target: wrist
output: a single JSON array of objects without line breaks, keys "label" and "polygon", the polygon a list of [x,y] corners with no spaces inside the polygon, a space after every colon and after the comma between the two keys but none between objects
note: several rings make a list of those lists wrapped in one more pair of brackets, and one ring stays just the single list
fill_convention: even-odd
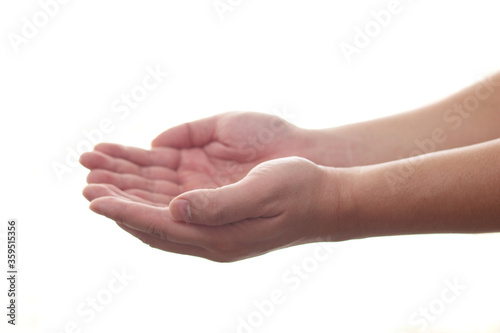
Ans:
[{"label": "wrist", "polygon": [[324,179],[320,188],[319,195],[319,209],[323,212],[321,222],[322,228],[321,232],[322,234],[321,241],[341,241],[358,238],[361,238],[362,229],[360,226],[360,222],[357,217],[356,196],[357,181],[361,171],[361,167],[341,168],[337,168],[320,166],[324,174]]},{"label": "wrist", "polygon": [[303,129],[304,133],[302,135],[303,146],[305,151],[308,156],[304,156],[317,164],[332,167],[352,167],[367,164],[366,158],[374,153],[367,144],[366,140],[356,134],[356,131],[347,126],[342,127],[322,129]]}]

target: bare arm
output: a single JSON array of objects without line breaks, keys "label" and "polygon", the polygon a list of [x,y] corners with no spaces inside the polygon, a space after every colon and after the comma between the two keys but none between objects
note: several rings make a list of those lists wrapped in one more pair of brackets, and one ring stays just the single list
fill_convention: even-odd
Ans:
[{"label": "bare arm", "polygon": [[315,146],[320,148],[309,158],[317,163],[329,166],[354,166],[374,164],[411,157],[425,153],[460,147],[490,140],[500,137],[500,72],[451,96],[435,104],[416,110],[374,120],[328,129],[314,130],[310,132],[311,141],[316,142]]},{"label": "bare arm", "polygon": [[[333,240],[337,240],[387,235],[435,233],[475,233],[500,231],[500,139],[490,141],[465,147],[423,155],[416,158],[400,160],[376,165],[344,169],[348,188],[352,188],[340,203],[335,214],[341,213],[330,220],[333,230],[330,234]],[[339,188],[336,180],[334,187]]]}]

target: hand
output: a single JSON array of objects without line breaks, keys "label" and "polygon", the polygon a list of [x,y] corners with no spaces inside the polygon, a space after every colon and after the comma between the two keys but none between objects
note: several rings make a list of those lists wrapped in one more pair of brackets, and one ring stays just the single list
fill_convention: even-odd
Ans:
[{"label": "hand", "polygon": [[199,120],[172,128],[159,135],[152,143],[152,148],[148,150],[108,143],[98,144],[93,152],[84,153],[80,160],[83,165],[91,170],[87,180],[90,185],[85,190],[85,196],[92,196],[106,192],[110,195],[117,195],[148,204],[167,206],[172,198],[186,191],[204,188],[215,188],[233,183],[241,179],[254,167],[264,161],[287,156],[307,156],[312,150],[310,132],[299,128],[276,116],[251,112],[230,112]]},{"label": "hand", "polygon": [[170,207],[159,207],[138,202],[119,195],[110,197],[107,193],[87,193],[91,209],[96,212],[114,220],[125,230],[153,247],[167,251],[197,256],[221,262],[233,261],[255,256],[277,249],[310,242],[332,240],[330,236],[335,230],[342,187],[336,169],[321,167],[303,158],[289,157],[265,162],[252,169],[243,179],[233,184],[214,189],[204,189],[189,191],[180,195],[171,202]]}]

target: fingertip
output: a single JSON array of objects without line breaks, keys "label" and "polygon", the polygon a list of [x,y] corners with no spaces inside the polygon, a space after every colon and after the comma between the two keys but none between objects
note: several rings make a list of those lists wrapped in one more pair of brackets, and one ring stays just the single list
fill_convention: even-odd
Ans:
[{"label": "fingertip", "polygon": [[96,151],[100,151],[102,152],[106,151],[106,149],[111,147],[113,144],[105,142],[99,142],[101,143],[97,143],[94,147],[95,152]]},{"label": "fingertip", "polygon": [[159,135],[151,141],[151,148],[166,147],[172,146],[175,147],[171,141],[173,141],[169,139],[171,132],[172,128]]},{"label": "fingertip", "polygon": [[105,163],[106,162],[105,157],[104,159],[105,154],[99,151],[93,151],[91,152],[86,152],[81,155],[79,161],[83,166],[90,170],[102,167]]},{"label": "fingertip", "polygon": [[90,210],[98,214],[103,215],[102,210],[102,199],[101,201],[99,197],[98,199],[95,199],[90,202],[89,207]]},{"label": "fingertip", "polygon": [[92,211],[101,215],[107,216],[107,213],[111,212],[111,213],[117,209],[116,205],[120,202],[120,200],[111,196],[102,196],[96,198],[92,200],[89,206],[89,207]]},{"label": "fingertip", "polygon": [[169,211],[171,216],[174,221],[180,221],[190,223],[192,218],[190,205],[188,201],[184,199],[175,199],[170,203],[169,207]]},{"label": "fingertip", "polygon": [[100,197],[108,196],[112,195],[108,187],[104,185],[100,184],[90,184],[86,186],[85,187],[82,192],[83,196],[88,200],[91,201]]},{"label": "fingertip", "polygon": [[84,152],[79,158],[79,163],[83,166],[89,169],[90,169],[89,161],[92,155],[92,153],[90,152]]},{"label": "fingertip", "polygon": [[84,187],[82,191],[82,195],[89,201],[91,201],[91,194],[92,190],[90,189],[88,185]]},{"label": "fingertip", "polygon": [[92,184],[97,182],[94,180],[95,176],[95,172],[92,171],[87,175],[86,180],[87,184]]},{"label": "fingertip", "polygon": [[157,137],[151,141],[151,145],[149,145],[153,148],[161,146],[161,145],[159,141],[158,137]]},{"label": "fingertip", "polygon": [[168,129],[160,134],[155,138],[151,141],[151,147],[160,147],[183,148],[187,148],[192,147],[192,130],[190,130],[190,123],[185,123],[173,127]]},{"label": "fingertip", "polygon": [[92,169],[87,176],[86,180],[88,184],[96,184],[100,183],[111,184],[113,180],[113,173],[107,170],[101,169]]}]

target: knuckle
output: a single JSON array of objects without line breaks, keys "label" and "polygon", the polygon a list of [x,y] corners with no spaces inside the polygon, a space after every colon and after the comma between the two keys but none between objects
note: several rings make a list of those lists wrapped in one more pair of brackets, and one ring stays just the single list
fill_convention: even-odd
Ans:
[{"label": "knuckle", "polygon": [[148,241],[146,237],[142,236],[136,236],[142,243],[147,245],[151,246],[151,245]]},{"label": "knuckle", "polygon": [[213,224],[219,221],[223,218],[223,210],[221,207],[220,203],[215,200],[214,190],[210,190],[209,192],[203,192],[193,200],[190,201],[191,208],[196,220],[204,224]]},{"label": "knuckle", "polygon": [[216,198],[221,197],[219,196],[220,188],[217,188],[210,191],[207,197],[207,203],[205,211],[204,221],[211,220],[213,224],[220,224],[227,221],[229,212],[228,213],[227,205]]},{"label": "knuckle", "polygon": [[145,242],[145,244],[147,244],[150,248],[155,249],[157,249],[161,250],[161,248],[158,244],[150,242]]},{"label": "knuckle", "polygon": [[141,233],[134,233],[133,236],[139,240],[144,244],[149,245],[147,246],[152,246],[152,243],[149,241],[152,240],[148,236]]},{"label": "knuckle", "polygon": [[162,228],[155,223],[153,222],[149,222],[146,229],[146,233],[152,236],[159,238],[163,240],[168,240],[165,232]]}]

